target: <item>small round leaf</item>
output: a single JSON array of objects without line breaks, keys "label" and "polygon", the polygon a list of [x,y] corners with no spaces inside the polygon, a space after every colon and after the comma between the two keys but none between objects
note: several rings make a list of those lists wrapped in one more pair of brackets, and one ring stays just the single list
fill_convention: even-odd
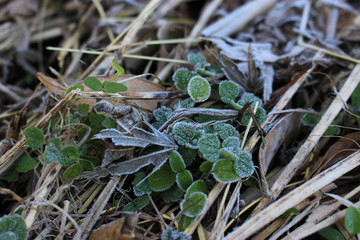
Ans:
[{"label": "small round leaf", "polygon": [[175,151],[174,151],[170,153],[169,158],[169,162],[172,169],[175,173],[179,173],[184,171],[186,166],[185,167],[185,163],[182,157],[179,152]]},{"label": "small round leaf", "polygon": [[201,214],[204,210],[206,206],[207,202],[207,195],[201,192],[194,192],[184,200],[181,204],[182,213],[187,216],[190,217],[195,217]]},{"label": "small round leaf", "polygon": [[88,77],[84,80],[84,84],[90,88],[91,89],[95,91],[101,91],[103,85],[97,78],[93,77]]},{"label": "small round leaf", "polygon": [[43,132],[38,128],[36,127],[26,128],[25,135],[26,139],[29,146],[31,148],[34,150],[41,148],[41,147],[44,143],[45,139]]},{"label": "small round leaf", "polygon": [[209,194],[207,193],[209,192],[203,180],[196,180],[198,181],[193,182],[188,188],[186,192],[185,197],[186,198],[192,194],[192,193],[197,192],[201,192],[205,194]]},{"label": "small round leaf", "polygon": [[104,85],[104,92],[112,93],[123,92],[127,91],[128,88],[124,85],[120,83],[114,82],[109,82]]},{"label": "small round leaf", "polygon": [[205,78],[199,76],[195,76],[193,77],[192,77],[188,85],[187,89],[188,93],[193,101],[198,102],[203,102],[207,100],[210,96],[211,92],[211,87],[209,83]]},{"label": "small round leaf", "polygon": [[240,178],[236,173],[234,169],[234,165],[232,161],[228,160],[220,160],[216,162],[215,162],[213,166],[212,171],[214,178],[218,181],[222,183],[230,183],[238,181]]},{"label": "small round leaf", "polygon": [[89,104],[83,103],[82,103],[78,105],[77,108],[78,111],[82,117],[86,117],[88,114],[90,108]]},{"label": "small round leaf", "polygon": [[177,173],[176,178],[177,185],[184,191],[192,184],[193,180],[193,178],[191,172],[188,170],[185,171]]},{"label": "small round leaf", "polygon": [[238,158],[234,163],[234,169],[237,175],[242,178],[250,177],[254,172],[255,168],[253,163],[252,160],[252,154],[244,150],[241,150],[238,154]]},{"label": "small round leaf", "polygon": [[33,169],[37,164],[37,160],[33,158],[32,158],[26,154],[23,154],[17,161],[16,166],[16,170],[19,172],[27,172]]},{"label": "small round leaf", "polygon": [[191,78],[197,75],[196,73],[192,72],[191,72],[186,68],[178,68],[174,73],[172,77],[173,80],[175,85],[179,90],[183,91],[187,91],[187,89],[189,82]]},{"label": "small round leaf", "polygon": [[199,166],[201,172],[207,174],[211,171],[213,164],[213,162],[207,161],[203,162],[200,166],[200,168]]},{"label": "small round leaf", "polygon": [[26,226],[25,222],[22,217],[18,215],[8,216],[4,215],[6,216],[0,218],[0,233],[9,232],[11,232],[15,234],[16,238],[16,240],[24,240],[27,236]]},{"label": "small round leaf", "polygon": [[79,90],[84,91],[84,86],[81,84],[74,84],[76,85],[72,86],[66,90],[68,91],[65,92],[65,96],[66,95],[72,91],[72,90],[81,89]]},{"label": "small round leaf", "polygon": [[176,179],[176,174],[172,171],[171,167],[167,165],[163,165],[160,169],[154,172],[149,178],[149,183],[151,187],[154,191],[162,191],[168,189],[175,183]]},{"label": "small round leaf", "polygon": [[240,89],[238,84],[235,83],[231,81],[222,81],[219,86],[219,93],[222,101],[226,103],[230,103],[230,101],[235,99],[239,94]]},{"label": "small round leaf", "polygon": [[143,180],[146,176],[147,175],[143,172],[138,172],[135,176],[134,180],[132,181],[134,194],[137,196],[141,196],[152,192],[152,190],[148,181],[148,179]]}]

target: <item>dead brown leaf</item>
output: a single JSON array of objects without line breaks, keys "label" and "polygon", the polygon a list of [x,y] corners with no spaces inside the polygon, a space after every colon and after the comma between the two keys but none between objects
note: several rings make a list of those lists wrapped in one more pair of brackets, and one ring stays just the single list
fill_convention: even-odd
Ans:
[{"label": "dead brown leaf", "polygon": [[138,216],[136,215],[127,215],[125,218],[121,218],[110,223],[102,226],[91,233],[89,237],[89,240],[128,240],[137,239],[134,232],[134,229],[136,225],[138,220]]}]

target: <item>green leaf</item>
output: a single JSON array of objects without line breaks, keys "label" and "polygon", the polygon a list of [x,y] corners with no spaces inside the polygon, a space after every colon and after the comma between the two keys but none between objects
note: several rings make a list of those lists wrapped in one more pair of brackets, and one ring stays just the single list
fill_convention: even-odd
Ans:
[{"label": "green leaf", "polygon": [[200,166],[200,168],[199,166],[201,172],[207,174],[211,171],[213,164],[213,162],[207,161],[203,162]]},{"label": "green leaf", "polygon": [[224,140],[228,138],[229,137],[234,137],[239,138],[240,135],[238,131],[231,125],[227,123],[218,123],[213,126],[214,130],[215,133],[218,134],[219,137]]},{"label": "green leaf", "polygon": [[6,216],[0,218],[0,234],[2,234],[8,232],[12,232],[14,234],[5,234],[2,236],[5,237],[5,235],[10,236],[14,236],[12,235],[15,234],[16,238],[14,239],[19,240],[21,240],[26,239],[27,235],[26,226],[25,221],[18,215],[8,216],[4,215]]},{"label": "green leaf", "polygon": [[228,160],[220,160],[215,162],[212,169],[212,173],[214,177],[218,182],[225,183],[231,183],[240,180],[240,178],[236,173],[234,169],[234,165],[232,161]]},{"label": "green leaf", "polygon": [[295,208],[290,208],[290,209],[286,211],[286,212],[282,214],[282,217],[287,218],[288,218],[293,214],[297,214],[295,215],[299,214],[299,211]]},{"label": "green leaf", "polygon": [[196,217],[189,217],[183,214],[182,214],[179,221],[178,227],[179,231],[183,231],[188,227],[195,221]]},{"label": "green leaf", "polygon": [[169,162],[171,167],[173,171],[173,172],[178,173],[183,172],[185,169],[185,163],[182,157],[179,152],[175,151],[172,151],[169,156]]},{"label": "green leaf", "polygon": [[194,182],[189,186],[189,187],[186,192],[185,197],[186,198],[192,194],[192,193],[197,192],[201,192],[205,194],[209,194],[207,193],[209,192],[203,180],[198,180]]},{"label": "green leaf", "polygon": [[131,212],[135,212],[140,209],[144,208],[144,207],[150,203],[149,199],[147,195],[142,196],[138,197],[131,202],[126,205],[123,209],[123,211]]},{"label": "green leaf", "polygon": [[45,141],[45,138],[43,132],[38,128],[36,127],[26,128],[25,135],[26,139],[29,146],[31,148],[34,150],[41,148]]},{"label": "green leaf", "polygon": [[220,155],[224,158],[229,160],[233,160],[234,161],[238,159],[238,157],[236,153],[234,152],[234,148],[228,147],[224,148],[221,148],[220,151]]},{"label": "green leaf", "polygon": [[68,88],[65,94],[66,95],[72,91],[72,90],[81,89],[79,90],[84,91],[84,86],[81,84],[74,84],[76,85],[69,87],[71,88]]},{"label": "green leaf", "polygon": [[84,81],[85,85],[89,87],[91,89],[95,91],[101,91],[102,89],[103,84],[96,78],[94,77],[87,77]]},{"label": "green leaf", "polygon": [[149,183],[151,187],[154,191],[162,191],[168,189],[175,183],[176,179],[176,174],[172,171],[171,167],[167,165],[163,165],[160,169],[153,173],[149,178]]},{"label": "green leaf", "polygon": [[181,155],[184,161],[186,166],[189,166],[195,159],[197,155],[197,151],[195,149],[191,149],[183,146],[180,146],[177,150]]},{"label": "green leaf", "polygon": [[337,230],[332,227],[327,227],[319,231],[319,234],[323,237],[328,240],[345,240],[345,239],[341,233]]},{"label": "green leaf", "polygon": [[57,162],[64,166],[68,166],[78,161],[79,155],[78,149],[74,146],[66,146],[59,151],[58,147],[54,144],[50,143],[46,148],[44,154],[44,161],[46,164],[50,164],[52,162]]},{"label": "green leaf", "polygon": [[231,81],[222,81],[219,86],[219,93],[222,101],[226,103],[230,103],[231,100],[233,100],[239,95],[240,89],[239,85]]},{"label": "green leaf", "polygon": [[152,191],[152,190],[148,181],[148,179],[143,180],[147,175],[143,172],[138,172],[135,176],[134,180],[132,181],[133,187],[133,189],[135,196],[140,196],[151,193]]},{"label": "green leaf", "polygon": [[195,124],[187,121],[179,121],[181,122],[176,122],[173,126],[172,132],[176,141],[179,145],[186,146],[191,146],[191,140],[192,140],[196,137],[199,132],[199,131],[195,126]]},{"label": "green leaf", "polygon": [[124,75],[125,72],[123,67],[122,67],[113,60],[112,61],[112,65],[116,70],[117,71],[116,76],[118,77],[122,77],[120,76]]},{"label": "green leaf", "polygon": [[163,107],[157,109],[153,111],[153,115],[158,122],[158,123],[160,126],[166,122],[173,114],[173,110],[164,106],[161,106]]},{"label": "green leaf", "polygon": [[201,214],[204,210],[207,204],[207,195],[201,192],[194,192],[186,198],[184,200],[181,204],[180,206],[183,214],[189,217],[195,217]]},{"label": "green leaf", "polygon": [[351,206],[346,209],[345,218],[345,227],[348,232],[353,235],[360,233],[360,210],[355,207]]},{"label": "green leaf", "polygon": [[206,134],[200,138],[197,145],[198,145],[199,151],[203,154],[204,158],[210,161],[214,162],[219,159],[218,158],[219,156],[220,142],[219,138],[214,134]]},{"label": "green leaf", "polygon": [[87,116],[90,109],[90,108],[89,104],[83,103],[82,103],[78,105],[77,108],[78,111],[82,117],[86,117]]},{"label": "green leaf", "polygon": [[69,179],[74,178],[78,176],[82,173],[83,169],[82,165],[79,163],[75,163],[77,164],[72,165],[66,169],[63,175],[63,176],[65,179]]},{"label": "green leaf", "polygon": [[187,91],[192,100],[196,102],[203,102],[207,100],[210,96],[211,92],[211,87],[208,81],[204,78],[200,76],[196,76],[192,77],[188,84]]},{"label": "green leaf", "polygon": [[107,118],[102,114],[98,113],[93,113],[89,115],[90,126],[92,130],[91,129],[92,134],[94,134],[98,132],[104,128],[103,123],[102,125],[103,121]]},{"label": "green leaf", "polygon": [[206,62],[206,58],[200,54],[196,53],[189,53],[187,56],[188,61],[193,65],[195,65],[206,66],[204,65],[208,62]]},{"label": "green leaf", "polygon": [[[303,115],[302,113],[300,119],[302,124],[306,126],[313,126],[318,122],[318,118],[315,114],[309,113],[304,113]],[[313,111],[315,110],[309,109],[307,110],[312,111]]]},{"label": "green leaf", "polygon": [[242,150],[236,155],[238,155],[238,159],[234,161],[234,169],[236,173],[239,177],[244,178],[249,177],[254,173],[255,169],[254,165],[252,161],[252,154],[244,150]]},{"label": "green leaf", "polygon": [[255,94],[249,93],[244,93],[241,97],[241,98],[237,103],[241,109],[247,102],[254,102],[251,105],[252,108],[254,108],[256,104],[256,102],[258,102],[258,106],[261,106],[262,104],[262,100],[254,95]]},{"label": "green leaf", "polygon": [[[262,107],[258,107],[256,111],[255,116],[259,124],[261,124],[265,122],[266,118],[266,111]],[[242,123],[245,125],[248,125],[249,122],[251,118],[252,118],[250,113],[245,113],[242,119]],[[254,126],[254,122],[253,121],[252,126]]]},{"label": "green leaf", "polygon": [[191,172],[189,170],[185,170],[185,171],[177,173],[176,178],[177,185],[184,191],[192,184],[193,180],[193,178]]},{"label": "green leaf", "polygon": [[190,72],[187,68],[180,68],[176,70],[172,77],[173,80],[175,85],[179,90],[183,91],[187,91],[187,88],[191,78],[198,75],[194,72]]},{"label": "green leaf", "polygon": [[163,200],[167,202],[172,202],[179,201],[184,194],[184,191],[177,186],[179,185],[174,184],[171,188],[161,192],[160,195]]},{"label": "green leaf", "polygon": [[33,169],[37,164],[37,160],[33,158],[26,154],[24,154],[17,160],[16,165],[16,171],[24,173],[29,171]]},{"label": "green leaf", "polygon": [[116,128],[117,125],[115,120],[114,119],[110,117],[106,117],[103,121],[102,124],[104,127],[109,129],[112,128]]},{"label": "green leaf", "polygon": [[224,148],[228,147],[233,148],[239,148],[241,144],[241,139],[240,141],[239,137],[229,137],[225,139],[222,143],[222,147]]},{"label": "green leaf", "polygon": [[185,99],[174,105],[174,109],[176,110],[183,109],[189,109],[193,107],[194,107],[195,103],[191,98],[186,98],[188,99]]},{"label": "green leaf", "polygon": [[107,82],[106,84],[105,82],[104,88],[104,92],[112,93],[123,92],[127,91],[128,88],[123,84],[115,82]]}]

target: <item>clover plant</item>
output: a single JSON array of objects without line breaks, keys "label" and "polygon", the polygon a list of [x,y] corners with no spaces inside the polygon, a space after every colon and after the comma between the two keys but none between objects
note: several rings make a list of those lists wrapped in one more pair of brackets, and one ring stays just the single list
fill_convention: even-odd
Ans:
[{"label": "clover plant", "polygon": [[22,240],[26,239],[27,235],[26,226],[25,222],[21,217],[20,215],[6,216],[6,215],[0,218],[0,239],[6,239],[13,240],[11,239],[18,240]]}]

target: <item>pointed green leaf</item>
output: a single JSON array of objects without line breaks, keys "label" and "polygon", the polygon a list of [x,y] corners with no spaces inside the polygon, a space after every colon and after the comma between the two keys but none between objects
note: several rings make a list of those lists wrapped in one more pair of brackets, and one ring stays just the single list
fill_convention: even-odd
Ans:
[{"label": "pointed green leaf", "polygon": [[167,202],[172,202],[179,201],[184,194],[184,191],[177,186],[179,185],[174,184],[171,188],[161,192],[160,195],[163,200]]},{"label": "pointed green leaf", "polygon": [[116,128],[117,125],[115,120],[114,119],[110,117],[106,117],[104,121],[103,119],[102,125],[107,128],[109,129],[112,128]]},{"label": "pointed green leaf", "polygon": [[122,67],[117,63],[113,60],[112,61],[112,65],[116,70],[117,71],[116,76],[119,77],[123,75],[124,75],[125,72],[123,67]]},{"label": "pointed green leaf", "polygon": [[90,108],[89,104],[83,103],[82,103],[78,105],[77,108],[78,111],[82,117],[86,117],[87,116],[90,109]]},{"label": "pointed green leaf", "polygon": [[203,162],[200,166],[200,168],[199,166],[201,172],[207,174],[211,171],[213,164],[213,162],[207,161]]},{"label": "pointed green leaf", "polygon": [[128,88],[124,85],[120,83],[114,82],[107,82],[104,86],[104,92],[112,93],[123,92],[127,91]]},{"label": "pointed green leaf", "polygon": [[31,148],[34,150],[41,148],[44,143],[45,139],[43,132],[38,128],[36,127],[26,128],[25,135],[26,139],[29,146]]},{"label": "pointed green leaf", "polygon": [[182,214],[179,221],[179,225],[178,227],[179,231],[183,231],[187,228],[195,221],[196,217],[189,217],[183,214]]}]

